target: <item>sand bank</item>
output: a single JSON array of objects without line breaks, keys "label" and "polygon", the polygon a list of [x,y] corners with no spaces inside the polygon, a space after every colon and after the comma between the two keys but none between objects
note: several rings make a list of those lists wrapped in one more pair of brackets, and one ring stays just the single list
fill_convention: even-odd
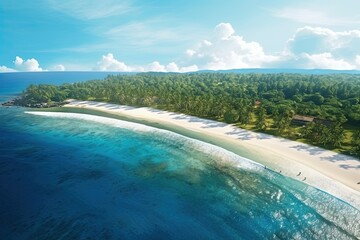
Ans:
[{"label": "sand bank", "polygon": [[146,122],[159,124],[159,127],[166,126],[168,130],[173,127],[197,135],[199,139],[215,144],[242,155],[262,164],[275,171],[280,172],[284,175],[307,183],[317,188],[327,192],[343,200],[360,209],[360,184],[356,184],[360,181],[360,161],[356,158],[340,154],[313,146],[261,133],[256,133],[235,127],[231,125],[223,123],[180,114],[163,111],[149,108],[136,108],[112,104],[87,101],[75,101],[75,100],[63,107],[81,108],[104,112],[117,115],[124,116],[131,119],[142,120]]}]

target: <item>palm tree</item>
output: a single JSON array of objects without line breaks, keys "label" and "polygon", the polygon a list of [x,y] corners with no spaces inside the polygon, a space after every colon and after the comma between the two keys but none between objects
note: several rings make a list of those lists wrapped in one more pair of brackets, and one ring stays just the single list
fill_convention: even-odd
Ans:
[{"label": "palm tree", "polygon": [[266,123],[266,110],[262,107],[260,107],[257,112],[257,115],[256,126],[258,129],[265,130],[267,126]]}]

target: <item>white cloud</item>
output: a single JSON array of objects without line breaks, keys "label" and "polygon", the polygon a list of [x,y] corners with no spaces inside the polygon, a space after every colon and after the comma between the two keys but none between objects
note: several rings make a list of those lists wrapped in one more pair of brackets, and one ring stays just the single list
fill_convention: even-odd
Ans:
[{"label": "white cloud", "polygon": [[172,62],[166,65],[167,66],[163,65],[157,61],[154,61],[145,68],[144,69],[145,71],[156,72],[189,72],[198,71],[198,67],[196,65],[192,65],[183,67],[179,67],[175,62]]},{"label": "white cloud", "polygon": [[171,62],[166,65],[161,64],[159,61],[155,61],[147,65],[143,66],[130,66],[116,59],[112,53],[108,53],[107,55],[103,55],[101,59],[97,64],[97,66],[93,69],[103,71],[108,71],[131,72],[184,72],[197,71],[198,69],[197,65],[193,65],[182,67],[178,66],[175,62]]},{"label": "white cloud", "polygon": [[284,55],[281,60],[282,64],[286,64],[286,61],[293,62],[294,67],[307,68],[347,69],[352,69],[359,68],[357,62],[357,56],[360,55],[360,30],[354,30],[350,31],[336,32],[327,28],[312,27],[306,26],[297,30],[292,38],[289,39],[285,48]]},{"label": "white cloud", "polygon": [[154,72],[165,72],[167,71],[165,66],[160,64],[158,61],[156,61],[152,62],[152,63],[148,65],[147,71]]},{"label": "white cloud", "polygon": [[97,63],[97,67],[96,70],[105,71],[112,71],[127,72],[131,72],[133,69],[128,66],[123,62],[121,62],[114,58],[113,54],[111,53],[106,54],[108,55],[103,55],[101,60]]},{"label": "white cloud", "polygon": [[215,28],[216,35],[221,39],[223,40],[227,39],[235,33],[235,31],[230,23],[219,23]]},{"label": "white cloud", "polygon": [[196,51],[192,49],[187,49],[185,53],[186,53],[186,55],[191,57],[192,56],[197,53],[196,52]]},{"label": "white cloud", "polygon": [[292,38],[288,41],[287,45],[287,49],[291,52],[296,54],[304,52],[309,53],[318,53],[327,52],[331,51],[338,55],[340,54],[344,57],[354,57],[356,53],[360,53],[360,30],[345,31],[341,32],[336,32],[332,30],[327,28],[313,27],[306,26],[298,29]]},{"label": "white cloud", "polygon": [[[117,60],[112,53],[102,56],[95,69],[103,71],[115,71],[138,72],[150,71],[159,72],[188,72],[206,69],[214,70],[227,69],[252,68],[300,68],[311,69],[315,68],[324,69],[360,69],[360,30],[356,30],[337,32],[327,28],[313,27],[307,26],[297,29],[292,37],[288,41],[284,43],[284,50],[280,53],[272,54],[266,53],[261,44],[255,41],[246,41],[243,37],[236,33],[234,29],[230,23],[220,23],[215,27],[213,35],[205,40],[199,41],[196,47],[185,51],[186,58],[181,60],[181,67],[178,63],[172,62],[167,64],[163,64],[158,61],[154,61],[149,64],[141,66],[129,65],[122,61]],[[20,58],[14,61],[19,65],[23,65],[24,61]],[[122,32],[124,29],[118,30]]]},{"label": "white cloud", "polygon": [[169,63],[166,67],[166,71],[169,72],[194,72],[199,70],[197,66],[195,65],[186,66],[182,67],[179,67],[176,63],[173,62]]},{"label": "white cloud", "polygon": [[196,65],[189,65],[191,66],[186,66],[181,68],[180,71],[181,72],[194,72],[199,70],[198,66]]},{"label": "white cloud", "polygon": [[355,30],[349,31],[337,32],[327,28],[311,27],[305,27],[299,28],[291,38],[286,42],[283,52],[275,54],[267,54],[258,42],[252,41],[247,41],[241,36],[236,34],[230,23],[221,23],[215,27],[215,35],[209,40],[200,41],[198,46],[193,49],[188,49],[185,53],[188,59],[188,63],[197,65],[201,69],[209,69],[213,70],[228,69],[251,68],[297,68],[342,69],[360,69],[360,30]]},{"label": "white cloud", "polygon": [[0,66],[0,72],[14,72],[17,70],[10,68],[9,68],[5,66]]},{"label": "white cloud", "polygon": [[40,66],[37,60],[33,58],[25,60],[18,56],[17,55],[14,62],[15,66],[15,69],[21,71],[43,71],[43,70]]},{"label": "white cloud", "polygon": [[179,68],[175,62],[173,62],[169,63],[166,67],[167,71],[172,72],[179,72]]},{"label": "white cloud", "polygon": [[9,68],[6,66],[0,66],[0,72],[11,72],[22,71],[26,72],[33,71],[48,71],[46,70],[41,68],[39,62],[35,59],[33,58],[25,60],[18,56],[17,55],[14,61],[13,60],[14,66],[14,68]]},{"label": "white cloud", "polygon": [[23,64],[24,60],[23,62],[23,59],[17,56],[16,57],[14,63],[15,65],[19,65]]},{"label": "white cloud", "polygon": [[347,17],[341,16],[342,17],[336,16],[336,13],[328,13],[323,9],[319,10],[309,9],[297,7],[287,7],[285,8],[279,9],[271,11],[274,16],[285,19],[300,23],[306,24],[310,24],[326,26],[331,26],[352,25],[350,24],[359,25],[360,21],[355,19],[350,19],[348,15]]},{"label": "white cloud", "polygon": [[360,69],[360,55],[358,55],[357,57],[356,55],[356,60],[355,61],[357,65],[357,68]]},{"label": "white cloud", "polygon": [[334,59],[334,58],[331,53],[327,53],[315,54],[311,55],[306,53],[304,55],[303,53],[303,57],[308,60],[307,62],[307,66],[303,67],[306,68],[329,69],[348,70],[353,69],[356,67],[355,66],[347,62],[343,59]]},{"label": "white cloud", "polygon": [[50,68],[50,70],[55,71],[65,71],[65,66],[61,64],[57,64],[59,65],[56,65]]},{"label": "white cloud", "polygon": [[[301,68],[310,69],[314,68],[325,69],[360,69],[360,30],[343,31],[337,32],[327,28],[313,27],[308,26],[297,29],[292,37],[285,43],[283,52],[275,54],[266,53],[263,48],[258,42],[252,41],[247,41],[241,36],[236,33],[230,23],[220,23],[215,28],[214,34],[207,40],[199,41],[196,47],[185,51],[185,59],[182,59],[179,63],[173,62],[166,64],[155,61],[142,66],[134,65],[129,65],[122,61],[116,59],[112,53],[105,54],[97,63],[95,70],[106,71],[135,72],[143,72],[147,71],[160,72],[189,72],[207,69],[213,70],[228,69],[251,68]],[[44,71],[37,60],[33,58],[25,60],[18,56],[14,59],[14,68],[9,68],[5,66],[0,66],[0,72],[11,71]],[[50,70],[62,71],[66,69],[62,63],[51,67]],[[69,68],[76,69],[69,64],[65,65]]]},{"label": "white cloud", "polygon": [[202,44],[206,46],[210,46],[213,44],[211,42],[207,40],[203,40],[202,43]]},{"label": "white cloud", "polygon": [[[359,68],[360,44],[360,30],[354,30],[350,31],[336,32],[328,28],[310,27],[304,27],[297,29],[293,36],[285,43],[283,52],[274,54],[266,53],[261,44],[255,41],[247,41],[241,36],[237,34],[230,23],[220,23],[215,27],[213,36],[205,40],[200,41],[195,48],[185,50],[186,58],[181,61],[183,66],[179,66],[176,62],[172,62],[166,65],[156,61],[144,66],[129,66],[122,62],[115,59],[112,54],[103,57],[103,59],[99,64],[101,70],[132,71],[176,72],[184,72],[195,71],[205,69],[215,70],[226,69],[253,68],[269,68],[273,67],[282,68],[315,68],[338,69],[354,69]],[[113,29],[113,34],[117,32],[124,32],[124,28]],[[141,30],[144,26],[135,24],[131,26]],[[171,34],[165,34],[166,37]]]},{"label": "white cloud", "polygon": [[220,23],[215,28],[215,34],[212,40],[203,40],[196,49],[187,49],[186,54],[189,58],[190,62],[200,67],[200,69],[208,69],[215,70],[224,69],[251,68],[262,67],[265,63],[277,60],[278,56],[267,55],[260,44],[256,42],[247,42],[240,36],[235,34],[235,31],[230,23]]}]

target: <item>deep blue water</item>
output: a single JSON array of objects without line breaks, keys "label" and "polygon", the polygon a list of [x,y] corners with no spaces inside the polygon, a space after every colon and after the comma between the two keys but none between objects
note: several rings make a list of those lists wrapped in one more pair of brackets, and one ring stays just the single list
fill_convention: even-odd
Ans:
[{"label": "deep blue water", "polygon": [[[26,113],[27,109],[14,107],[8,108],[0,106],[0,239],[353,239],[360,238],[360,212],[349,205],[332,196],[299,182],[262,168],[239,157],[234,160],[245,163],[238,167],[228,162],[233,155],[190,139],[172,133],[140,126],[135,128],[126,123],[106,124],[101,121],[79,119],[76,115],[66,118],[31,115]],[[12,82],[6,79],[9,75],[0,75],[0,102],[22,91],[28,83],[38,82],[40,78],[35,74],[25,75]],[[57,77],[49,73],[41,82],[56,83],[99,78],[99,76],[67,73],[66,78],[53,80]]]},{"label": "deep blue water", "polygon": [[58,85],[58,84],[67,83],[78,82],[88,80],[102,79],[111,74],[119,74],[121,73],[107,72],[17,72],[15,73],[0,73],[0,90],[2,95],[19,94],[23,90],[30,84],[42,84],[42,83]]}]

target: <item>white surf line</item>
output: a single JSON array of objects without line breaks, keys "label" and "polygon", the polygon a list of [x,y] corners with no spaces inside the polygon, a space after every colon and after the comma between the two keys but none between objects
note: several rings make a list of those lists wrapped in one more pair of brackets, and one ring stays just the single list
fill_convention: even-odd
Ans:
[{"label": "white surf line", "polygon": [[[280,167],[287,168],[291,166],[288,164],[294,165],[298,168],[303,169],[306,174],[311,180],[305,182],[308,184],[340,199],[352,205],[360,210],[360,194],[356,191],[341,183],[333,179],[328,177],[313,169],[303,165],[289,161],[291,163],[282,161],[278,164],[286,164]],[[119,109],[125,109],[125,114],[121,114],[120,115],[133,117],[135,118],[137,117],[131,114],[126,114],[129,111],[139,110],[135,108],[110,104],[110,106]],[[189,116],[170,113],[156,110],[158,112],[162,115],[161,118],[164,118],[163,114],[172,114],[170,118],[176,118],[176,120],[179,120],[177,117],[181,116],[180,120],[184,120]],[[32,114],[42,115],[44,116],[48,114],[55,116],[55,115],[59,116],[67,113],[51,112],[26,112]],[[114,119],[85,114],[78,114],[80,115],[86,115],[91,116],[89,120],[99,118],[103,118],[108,119],[105,121],[120,121],[130,123],[127,121],[125,121]],[[87,107],[82,101],[82,107],[85,107],[89,109],[112,113],[115,113],[112,111],[104,110],[98,106],[96,107]],[[144,110],[146,114],[153,109],[145,109],[141,108],[141,119],[151,120],[144,117]],[[223,150],[240,157],[240,156],[227,150],[211,144],[209,144],[212,148],[217,147]],[[264,165],[242,157],[240,158],[245,159],[248,161],[254,163],[263,168]],[[298,179],[289,174],[284,173],[284,175],[291,178],[301,181],[301,179]],[[157,129],[160,130],[170,132],[189,139],[195,140],[173,132],[161,129]],[[264,152],[266,149],[264,145],[258,152]],[[109,104],[104,103],[100,103],[102,106],[105,105],[109,108]],[[236,128],[230,125],[226,125],[226,127],[230,127],[234,130]],[[186,125],[190,125],[194,122],[188,123],[187,121]],[[146,126],[142,124],[132,123],[142,126]],[[199,140],[196,140],[202,143],[206,143]],[[159,114],[157,113],[151,112],[151,114]],[[200,118],[197,123],[201,123]],[[189,127],[191,131],[193,127]],[[268,155],[272,155],[271,151]],[[148,126],[151,130],[151,128],[156,129]],[[76,114],[78,113],[70,113],[72,114]],[[218,122],[210,121],[216,123]],[[201,133],[203,131],[198,131]],[[286,155],[283,156],[286,158]],[[209,123],[206,119],[207,123]]]},{"label": "white surf line", "polygon": [[186,146],[210,155],[227,163],[231,163],[233,166],[243,168],[249,170],[255,170],[264,169],[264,165],[247,158],[238,155],[232,152],[218,146],[195,139],[191,138],[185,136],[171,131],[153,127],[142,124],[111,118],[86,114],[74,113],[52,112],[46,112],[26,111],[25,113],[34,115],[58,118],[76,119],[104,124],[109,126],[131,130],[136,132],[156,134],[160,136],[164,137],[170,140],[186,140],[189,146]]}]

